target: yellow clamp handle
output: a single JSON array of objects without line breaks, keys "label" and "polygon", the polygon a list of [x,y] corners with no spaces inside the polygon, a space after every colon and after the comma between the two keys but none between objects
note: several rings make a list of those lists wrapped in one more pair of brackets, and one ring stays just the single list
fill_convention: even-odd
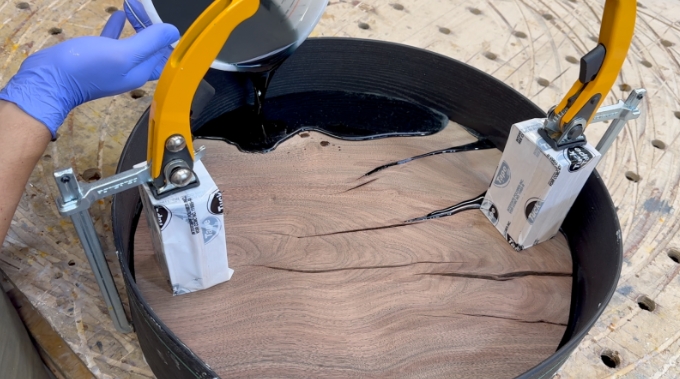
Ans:
[{"label": "yellow clamp handle", "polygon": [[[590,123],[600,105],[615,82],[625,60],[634,32],[637,4],[637,0],[606,0],[599,38],[599,44],[604,46],[606,53],[602,64],[595,78],[584,85],[580,80],[576,82],[554,110],[555,115],[566,111],[559,122],[559,129],[563,131],[566,125],[571,122],[580,110],[598,93],[602,95],[594,107],[595,111],[591,113],[586,125]],[[569,99],[577,95],[573,103],[569,105]]]},{"label": "yellow clamp handle", "polygon": [[148,134],[147,161],[151,166],[152,179],[156,179],[161,175],[166,141],[170,136],[177,134],[183,136],[192,159],[194,155],[190,125],[190,113],[192,101],[200,82],[234,29],[242,22],[255,14],[260,4],[259,0],[216,0],[197,18],[180,40],[170,57],[159,79],[150,110]]}]

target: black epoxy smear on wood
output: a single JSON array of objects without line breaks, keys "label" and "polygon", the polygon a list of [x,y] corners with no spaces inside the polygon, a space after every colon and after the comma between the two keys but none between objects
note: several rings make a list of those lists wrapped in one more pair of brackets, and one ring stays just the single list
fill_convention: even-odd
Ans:
[{"label": "black epoxy smear on wood", "polygon": [[364,174],[363,176],[368,176],[392,166],[404,164],[417,159],[447,153],[453,153],[469,151],[484,150],[496,147],[491,142],[485,139],[480,139],[482,140],[467,144],[434,151],[407,158],[380,166]]},{"label": "black epoxy smear on wood", "polygon": [[479,209],[484,199],[486,191],[479,196],[469,200],[463,201],[455,205],[439,210],[429,213],[428,215],[412,219],[405,221],[405,223],[411,223],[444,217],[451,216],[460,212],[473,209]]},{"label": "black epoxy smear on wood", "polygon": [[253,106],[245,106],[226,113],[206,123],[193,133],[197,137],[211,139],[219,139],[235,145],[243,152],[265,153],[272,150],[281,142],[302,131],[316,131],[337,138],[347,140],[368,140],[388,137],[405,136],[425,136],[439,132],[447,126],[449,119],[444,114],[430,108],[410,102],[380,95],[339,91],[315,91],[284,95],[267,99],[263,112],[263,118],[259,118]]}]

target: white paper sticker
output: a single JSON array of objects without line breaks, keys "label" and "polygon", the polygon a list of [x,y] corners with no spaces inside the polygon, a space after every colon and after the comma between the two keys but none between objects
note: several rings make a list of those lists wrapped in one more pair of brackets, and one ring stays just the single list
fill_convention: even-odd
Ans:
[{"label": "white paper sticker", "polygon": [[170,284],[174,295],[188,293],[207,288],[229,280],[234,272],[229,268],[224,223],[224,206],[221,193],[201,162],[197,161],[194,165],[194,171],[200,182],[200,186],[173,194],[165,198],[155,199],[146,185],[139,187],[152,236],[157,259]]},{"label": "white paper sticker", "polygon": [[552,238],[557,232],[567,214],[588,178],[601,158],[599,152],[589,144],[581,147],[568,148],[560,151],[553,150],[538,133],[543,124],[543,119],[532,119],[513,125],[499,165],[481,207],[481,211],[492,222],[507,241],[518,251]]}]

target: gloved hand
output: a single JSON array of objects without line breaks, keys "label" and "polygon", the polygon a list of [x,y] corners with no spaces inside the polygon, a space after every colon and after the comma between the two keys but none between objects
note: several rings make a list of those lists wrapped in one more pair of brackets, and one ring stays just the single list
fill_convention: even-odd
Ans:
[{"label": "gloved hand", "polygon": [[179,39],[179,32],[174,26],[166,24],[154,25],[127,39],[118,40],[125,22],[122,12],[117,12],[108,20],[101,37],[81,37],[72,39],[32,54],[22,64],[18,72],[0,92],[0,99],[14,103],[25,112],[47,126],[54,140],[58,128],[72,109],[85,102],[126,92],[139,87],[154,78],[154,74],[164,58],[158,53]]},{"label": "gloved hand", "polygon": [[[153,24],[143,6],[139,0],[124,0],[124,8],[126,16],[128,20],[135,30],[138,33],[147,28],[152,26]],[[154,69],[151,80],[158,80],[167,61],[173,50],[172,46],[168,46],[155,53],[161,57],[158,66]]]}]

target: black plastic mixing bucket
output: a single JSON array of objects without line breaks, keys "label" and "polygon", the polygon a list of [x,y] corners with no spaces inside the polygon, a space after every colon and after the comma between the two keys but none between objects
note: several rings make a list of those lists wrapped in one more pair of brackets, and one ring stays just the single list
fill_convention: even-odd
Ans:
[{"label": "black plastic mixing bucket", "polygon": [[[423,50],[391,43],[351,39],[309,39],[278,71],[269,89],[268,98],[312,91],[341,91],[376,94],[412,102],[441,112],[454,121],[489,139],[502,151],[512,124],[519,121],[545,116],[544,112],[529,100],[501,82],[461,62]],[[544,361],[523,374],[518,378],[546,378],[559,368],[597,320],[608,303],[616,287],[622,264],[622,248],[619,222],[609,194],[598,174],[593,172],[563,224],[562,229],[568,240],[574,264],[571,307],[567,329],[557,351]],[[217,378],[216,374],[167,328],[148,305],[135,283],[133,261],[133,238],[141,207],[139,195],[135,189],[115,196],[113,203],[113,229],[127,288],[134,325],[147,361],[158,378]],[[248,82],[225,72],[210,71],[205,78],[216,88],[217,93],[192,127],[196,129],[206,122],[247,103],[250,96]],[[125,146],[118,167],[118,172],[130,169],[133,165],[146,159],[148,113],[145,113],[133,130]]]}]

